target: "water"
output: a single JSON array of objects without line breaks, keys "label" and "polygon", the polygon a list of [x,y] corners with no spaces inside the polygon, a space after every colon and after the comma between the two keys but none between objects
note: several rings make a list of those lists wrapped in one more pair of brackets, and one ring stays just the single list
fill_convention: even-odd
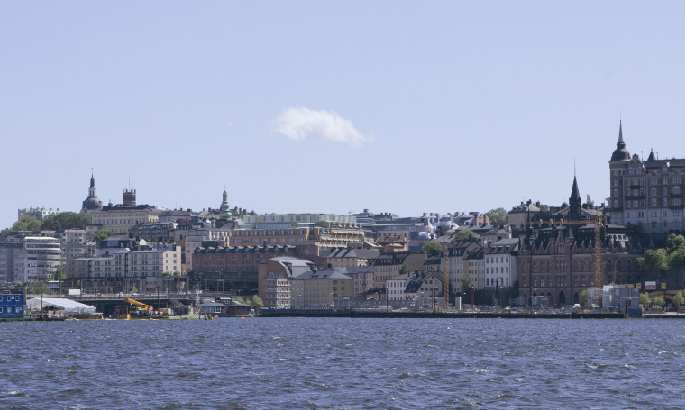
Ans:
[{"label": "water", "polygon": [[171,409],[214,408],[414,408],[419,407],[500,408],[523,407],[562,408],[600,408],[685,407],[685,320],[565,320],[471,319],[229,318],[212,321],[89,321],[50,323],[0,323],[0,408],[150,408]]}]

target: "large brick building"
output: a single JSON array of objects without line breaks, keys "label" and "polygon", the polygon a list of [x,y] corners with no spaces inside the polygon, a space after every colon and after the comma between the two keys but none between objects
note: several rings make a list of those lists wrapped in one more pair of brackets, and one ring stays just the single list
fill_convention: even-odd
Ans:
[{"label": "large brick building", "polygon": [[261,246],[202,247],[197,248],[193,255],[193,269],[189,276],[190,286],[211,290],[227,290],[256,291],[258,287],[258,273],[259,265],[274,257],[287,256],[298,257],[297,247],[289,245],[265,245]]},{"label": "large brick building", "polygon": [[625,226],[602,222],[601,210],[582,206],[580,194],[577,181],[574,177],[569,205],[563,208],[557,213],[559,217],[545,224],[534,226],[530,225],[526,237],[522,242],[522,249],[518,254],[517,266],[520,295],[529,302],[532,296],[544,296],[548,304],[557,306],[579,303],[581,289],[600,286],[607,283],[632,283],[637,280],[636,255],[629,253],[630,247]]}]

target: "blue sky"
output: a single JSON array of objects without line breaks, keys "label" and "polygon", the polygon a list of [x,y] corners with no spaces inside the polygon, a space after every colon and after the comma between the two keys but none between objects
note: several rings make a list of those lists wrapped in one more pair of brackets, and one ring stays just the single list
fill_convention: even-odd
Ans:
[{"label": "blue sky", "polygon": [[625,138],[630,151],[647,154],[651,146],[663,155],[684,156],[685,27],[681,21],[685,6],[680,2],[479,2],[321,1],[71,2],[3,2],[0,6],[0,123],[2,192],[0,199],[0,226],[12,224],[18,207],[39,205],[77,211],[86,194],[90,168],[95,168],[99,198],[117,202],[130,177],[138,191],[138,201],[168,207],[218,207],[224,185],[228,188],[231,203],[261,212],[350,212],[368,208],[408,215],[426,211],[483,210],[499,206],[509,207],[529,197],[557,204],[568,199],[575,158],[581,191],[599,201],[607,196],[608,160],[615,146],[619,117],[623,118]]}]

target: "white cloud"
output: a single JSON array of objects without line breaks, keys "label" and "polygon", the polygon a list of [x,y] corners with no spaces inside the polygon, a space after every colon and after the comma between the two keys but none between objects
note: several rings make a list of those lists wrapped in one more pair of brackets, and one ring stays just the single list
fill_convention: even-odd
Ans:
[{"label": "white cloud", "polygon": [[331,142],[355,145],[362,144],[368,140],[350,121],[331,111],[323,110],[315,110],[304,107],[292,107],[285,110],[279,114],[276,120],[275,132],[279,134],[283,135],[292,140],[301,141],[312,138],[319,138]]}]

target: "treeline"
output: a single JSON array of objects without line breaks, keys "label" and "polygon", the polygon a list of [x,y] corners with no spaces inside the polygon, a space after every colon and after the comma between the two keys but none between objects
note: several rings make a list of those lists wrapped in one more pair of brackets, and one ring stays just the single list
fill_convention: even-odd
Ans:
[{"label": "treeline", "polygon": [[665,247],[652,249],[647,250],[642,257],[638,258],[637,262],[641,270],[645,274],[645,278],[654,279],[670,280],[682,285],[683,279],[683,274],[685,274],[685,236],[681,234],[672,234],[667,238]]},{"label": "treeline", "polygon": [[71,212],[63,212],[58,214],[47,216],[42,221],[30,215],[23,215],[18,221],[14,223],[12,227],[2,231],[3,234],[10,234],[22,231],[35,232],[43,230],[62,232],[67,229],[84,229],[89,222],[88,216],[83,214]]}]

